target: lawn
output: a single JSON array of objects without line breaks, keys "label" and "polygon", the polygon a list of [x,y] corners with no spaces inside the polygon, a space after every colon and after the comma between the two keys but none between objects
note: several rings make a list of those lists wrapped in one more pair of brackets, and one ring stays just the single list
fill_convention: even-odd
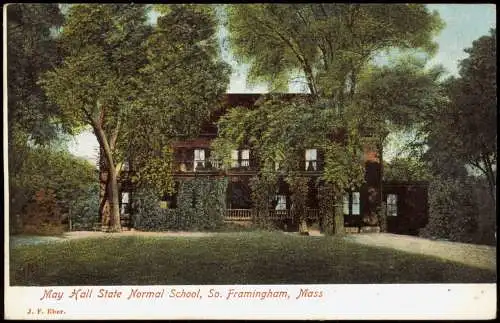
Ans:
[{"label": "lawn", "polygon": [[243,232],[204,237],[145,237],[141,236],[90,238],[48,243],[36,245],[11,247],[10,258],[10,271],[11,285],[32,286],[99,285],[255,284],[324,284],[367,283],[496,283],[496,271],[470,267],[461,264],[426,256],[411,254],[386,248],[361,245],[336,237],[315,237],[299,236],[281,233],[257,233]]}]

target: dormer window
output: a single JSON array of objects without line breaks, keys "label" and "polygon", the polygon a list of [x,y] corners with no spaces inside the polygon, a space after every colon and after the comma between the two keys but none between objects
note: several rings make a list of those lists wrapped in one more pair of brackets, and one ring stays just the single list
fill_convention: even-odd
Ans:
[{"label": "dormer window", "polygon": [[203,149],[195,149],[194,152],[194,170],[195,170],[199,168],[204,168],[205,166],[205,150]]},{"label": "dormer window", "polygon": [[305,170],[308,171],[316,171],[317,169],[317,150],[315,149],[306,149],[305,156]]}]

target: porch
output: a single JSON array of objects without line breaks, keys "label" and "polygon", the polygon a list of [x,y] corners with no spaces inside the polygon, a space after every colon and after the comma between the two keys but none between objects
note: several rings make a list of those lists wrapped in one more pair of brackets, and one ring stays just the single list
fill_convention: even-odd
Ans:
[{"label": "porch", "polygon": [[[257,210],[253,209],[226,209],[224,217],[224,222],[245,223],[254,223],[257,218]],[[345,233],[376,233],[380,232],[380,226],[367,226],[362,223],[361,217],[355,217],[347,215],[344,215],[345,227]],[[273,222],[280,224],[289,224],[298,226],[299,222],[299,214],[293,210],[288,209],[284,210],[272,210],[268,210],[268,219]],[[307,208],[305,218],[309,225],[315,223],[317,223],[321,228],[322,218],[321,213],[319,209]]]}]

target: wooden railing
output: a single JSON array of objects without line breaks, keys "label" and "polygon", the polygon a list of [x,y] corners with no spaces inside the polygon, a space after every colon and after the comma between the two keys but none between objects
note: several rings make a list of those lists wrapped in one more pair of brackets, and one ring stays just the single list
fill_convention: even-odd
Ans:
[{"label": "wooden railing", "polygon": [[[256,211],[252,209],[227,209],[225,215],[225,220],[230,221],[251,221],[256,215]],[[269,219],[274,221],[289,220],[294,219],[295,217],[294,211],[289,209],[285,210],[269,210]],[[310,220],[319,220],[320,218],[318,209],[306,209],[306,218]]]},{"label": "wooden railing", "polygon": [[227,209],[225,215],[225,220],[232,221],[251,221],[253,218],[253,210],[251,209]]}]

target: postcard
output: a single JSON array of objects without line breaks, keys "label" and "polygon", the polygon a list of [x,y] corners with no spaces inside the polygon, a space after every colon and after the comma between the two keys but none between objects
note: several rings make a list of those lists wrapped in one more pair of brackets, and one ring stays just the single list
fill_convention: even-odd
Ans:
[{"label": "postcard", "polygon": [[179,319],[318,320],[347,319],[494,319],[497,313],[496,226],[497,99],[496,88],[496,7],[491,4],[377,4],[348,3],[168,4],[26,4],[9,4],[4,7],[4,132],[5,318],[41,320],[104,319]]}]

